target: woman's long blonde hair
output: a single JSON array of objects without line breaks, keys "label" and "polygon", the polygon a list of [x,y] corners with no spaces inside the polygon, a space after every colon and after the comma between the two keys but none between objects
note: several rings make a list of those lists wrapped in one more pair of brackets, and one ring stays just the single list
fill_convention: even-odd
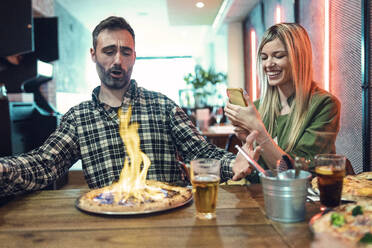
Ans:
[{"label": "woman's long blonde hair", "polygon": [[311,91],[313,86],[312,73],[312,50],[310,40],[306,31],[301,25],[294,23],[280,23],[269,28],[264,34],[258,50],[257,62],[261,92],[259,111],[265,124],[268,128],[268,132],[272,135],[276,124],[275,121],[280,114],[280,103],[278,87],[269,85],[267,76],[264,72],[262,65],[261,54],[264,45],[273,40],[278,39],[283,43],[288,54],[289,62],[291,66],[292,83],[295,89],[295,97],[291,106],[290,115],[286,124],[286,129],[290,128],[289,136],[283,148],[286,152],[290,152],[296,143],[301,127],[304,123],[311,95]]}]

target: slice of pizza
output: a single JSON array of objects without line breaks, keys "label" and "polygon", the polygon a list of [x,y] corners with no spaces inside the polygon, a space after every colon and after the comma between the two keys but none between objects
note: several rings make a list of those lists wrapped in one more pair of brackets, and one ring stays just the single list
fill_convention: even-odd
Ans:
[{"label": "slice of pizza", "polygon": [[372,172],[365,172],[361,173],[355,176],[358,178],[363,179],[372,180]]},{"label": "slice of pizza", "polygon": [[337,240],[341,243],[348,245],[344,247],[372,247],[372,208],[371,201],[362,201],[355,204],[350,204],[342,205],[323,215],[319,215],[313,218],[310,222],[310,226],[315,234],[316,242],[320,242],[329,243],[329,240]]}]

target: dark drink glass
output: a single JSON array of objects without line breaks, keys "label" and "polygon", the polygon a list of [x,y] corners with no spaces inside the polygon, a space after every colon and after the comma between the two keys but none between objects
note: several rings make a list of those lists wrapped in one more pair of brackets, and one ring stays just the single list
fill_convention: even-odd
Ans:
[{"label": "dark drink glass", "polygon": [[335,207],[340,205],[342,192],[343,179],[345,175],[345,169],[346,159],[344,156],[335,154],[320,154],[314,157],[315,170],[317,177],[318,181],[318,185],[320,196],[321,210],[324,210],[326,208],[330,208]]}]

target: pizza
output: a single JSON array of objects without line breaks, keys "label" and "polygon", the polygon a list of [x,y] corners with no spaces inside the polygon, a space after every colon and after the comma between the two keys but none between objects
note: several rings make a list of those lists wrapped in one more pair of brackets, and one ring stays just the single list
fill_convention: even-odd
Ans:
[{"label": "pizza", "polygon": [[[345,176],[343,182],[342,195],[342,199],[347,200],[355,201],[364,200],[372,200],[372,172],[364,172],[357,175],[349,175]],[[312,187],[314,190],[318,190],[317,176],[312,181]]]},{"label": "pizza", "polygon": [[116,183],[99,189],[92,190],[81,196],[78,200],[77,204],[78,208],[89,212],[98,213],[115,213],[126,214],[156,212],[181,206],[192,200],[192,192],[190,188],[175,186],[166,183],[150,180],[146,180],[146,188],[141,191],[145,194],[141,197],[134,195],[127,197],[125,193],[117,191]]},{"label": "pizza", "polygon": [[355,203],[342,205],[324,214],[314,216],[310,222],[310,226],[315,235],[315,240],[312,245],[312,247],[372,247],[372,206],[370,201],[362,201]]},{"label": "pizza", "polygon": [[120,107],[118,111],[119,125],[119,134],[123,141],[127,156],[125,158],[123,168],[120,173],[119,180],[108,186],[90,191],[78,198],[76,205],[79,209],[93,213],[122,214],[146,213],[159,211],[177,207],[185,204],[192,199],[192,190],[189,188],[174,186],[162,182],[150,180],[146,180],[147,173],[151,163],[149,158],[140,148],[140,138],[138,134],[139,123],[134,122],[130,124],[131,114],[131,105],[128,110],[124,115]]}]

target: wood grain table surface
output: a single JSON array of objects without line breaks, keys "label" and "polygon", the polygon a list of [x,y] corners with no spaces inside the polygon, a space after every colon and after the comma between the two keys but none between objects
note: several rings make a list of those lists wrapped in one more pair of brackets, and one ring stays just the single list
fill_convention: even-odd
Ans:
[{"label": "wood grain table surface", "polygon": [[235,186],[223,186],[219,188],[217,207],[217,218],[213,220],[199,220],[195,218],[195,206],[192,202],[180,208],[152,214],[127,216],[113,216],[88,214],[79,210],[75,206],[75,202],[78,197],[89,190],[86,186],[78,189],[67,189],[48,191],[41,191],[18,197],[0,205],[0,247],[142,247],[282,247],[309,247],[312,240],[312,235],[308,225],[309,219],[318,212],[319,205],[308,203],[306,221],[288,224],[271,221],[264,214],[264,203],[261,185]]}]

